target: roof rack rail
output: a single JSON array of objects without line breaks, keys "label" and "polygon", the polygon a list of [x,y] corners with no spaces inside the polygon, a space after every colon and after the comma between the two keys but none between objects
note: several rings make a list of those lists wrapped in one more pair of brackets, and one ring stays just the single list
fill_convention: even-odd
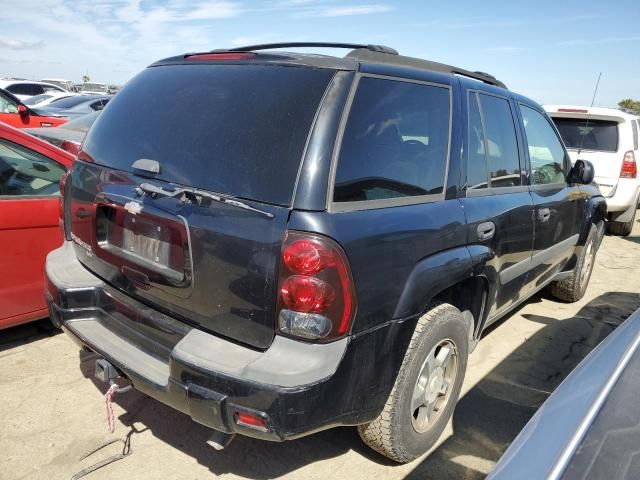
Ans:
[{"label": "roof rack rail", "polygon": [[400,55],[396,57],[382,57],[374,51],[360,50],[348,52],[347,58],[352,58],[358,60],[387,63],[430,70],[457,75],[481,81],[488,84],[507,89],[506,85],[491,75],[483,72],[475,71],[471,71],[461,68],[441,63],[428,60]]},{"label": "roof rack rail", "polygon": [[272,43],[238,47],[227,49],[220,49],[214,50],[211,52],[222,51],[249,51],[273,49],[307,47],[335,48],[356,49],[365,49],[373,52],[398,55],[398,52],[393,48],[381,45],[365,44],[337,43],[327,42],[287,42],[283,43]]}]

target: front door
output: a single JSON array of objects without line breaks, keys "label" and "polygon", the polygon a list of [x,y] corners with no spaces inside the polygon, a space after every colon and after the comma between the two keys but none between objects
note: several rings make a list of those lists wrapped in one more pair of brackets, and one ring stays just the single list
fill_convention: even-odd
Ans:
[{"label": "front door", "polygon": [[570,169],[569,158],[551,122],[543,112],[530,106],[519,104],[521,114],[530,166],[531,195],[534,203],[534,243],[531,261],[531,272],[527,280],[527,290],[538,289],[552,278],[567,262],[573,255],[585,214],[586,198],[576,184],[568,184],[566,180]]}]

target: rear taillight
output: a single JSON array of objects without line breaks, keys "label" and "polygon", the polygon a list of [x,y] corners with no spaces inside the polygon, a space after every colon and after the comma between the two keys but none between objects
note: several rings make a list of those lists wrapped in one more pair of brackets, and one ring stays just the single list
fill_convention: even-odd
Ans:
[{"label": "rear taillight", "polygon": [[620,176],[622,178],[637,178],[637,166],[635,158],[633,151],[627,151],[624,156]]},{"label": "rear taillight", "polygon": [[59,189],[60,193],[59,200],[59,225],[62,232],[65,238],[69,239],[67,233],[67,228],[71,226],[66,225],[67,218],[65,206],[65,197],[68,193],[67,192],[68,189],[67,186],[70,174],[70,170],[62,175],[59,182]]},{"label": "rear taillight", "polygon": [[280,265],[277,315],[279,332],[285,335],[308,340],[327,342],[340,338],[349,333],[355,309],[355,294],[348,261],[343,250],[335,241],[320,235],[290,230],[285,237]]},{"label": "rear taillight", "polygon": [[73,141],[69,140],[64,140],[60,146],[60,148],[74,155],[76,155],[79,153],[81,144],[78,142]]}]

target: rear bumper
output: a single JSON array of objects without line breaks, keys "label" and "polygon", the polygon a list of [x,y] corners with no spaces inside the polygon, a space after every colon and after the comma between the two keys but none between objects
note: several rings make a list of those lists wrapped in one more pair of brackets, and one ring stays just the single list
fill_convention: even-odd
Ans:
[{"label": "rear bumper", "polygon": [[637,179],[628,179],[622,178],[619,179],[613,195],[609,197],[606,197],[607,207],[607,211],[611,213],[619,213],[627,211],[632,206],[637,205],[640,188],[640,184]]},{"label": "rear bumper", "polygon": [[[188,326],[115,290],[83,267],[76,258],[70,241],[47,256],[45,293],[49,305],[51,320],[79,344],[101,355],[126,375],[137,389],[155,399],[191,416],[193,420],[219,431],[278,441],[296,437],[336,425],[354,425],[372,420],[380,411],[390,391],[402,358],[401,352],[408,343],[412,328],[402,328],[404,322],[390,322],[376,329],[324,345],[314,345],[277,336],[265,352],[256,351]],[[267,421],[270,431],[262,432],[235,423],[236,412],[257,413]]]}]

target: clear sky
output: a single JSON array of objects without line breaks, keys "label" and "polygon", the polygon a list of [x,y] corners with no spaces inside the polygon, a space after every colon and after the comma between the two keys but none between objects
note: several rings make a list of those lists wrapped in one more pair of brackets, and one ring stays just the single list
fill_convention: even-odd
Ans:
[{"label": "clear sky", "polygon": [[640,99],[640,0],[582,0],[476,1],[296,0],[237,1],[167,0],[0,0],[2,27],[0,31],[0,75],[30,78],[59,77],[79,82],[86,71],[96,82],[123,83],[154,60],[179,53],[273,41],[334,41],[383,44],[391,46],[403,53],[491,73],[506,83],[509,88],[543,103],[590,103],[598,73],[603,73],[595,105],[614,106],[622,97]]}]

